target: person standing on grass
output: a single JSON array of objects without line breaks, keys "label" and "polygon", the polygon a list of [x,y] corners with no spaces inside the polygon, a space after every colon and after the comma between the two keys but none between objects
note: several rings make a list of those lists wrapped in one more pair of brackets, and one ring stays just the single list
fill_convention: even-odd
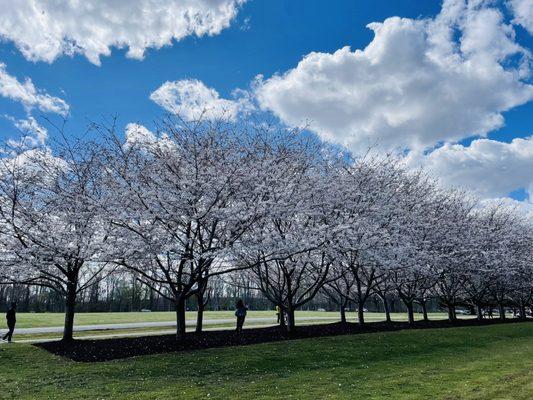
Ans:
[{"label": "person standing on grass", "polygon": [[15,328],[16,320],[16,304],[14,301],[6,314],[6,318],[8,327],[8,332],[3,336],[3,340],[8,340],[8,342],[12,342],[12,336]]},{"label": "person standing on grass", "polygon": [[237,318],[237,322],[236,331],[237,333],[241,333],[247,312],[247,308],[243,302],[242,299],[239,299],[236,304],[236,308],[235,315]]},{"label": "person standing on grass", "polygon": [[281,308],[279,304],[276,304],[276,310],[277,320],[277,324],[281,324],[281,317],[282,313]]}]

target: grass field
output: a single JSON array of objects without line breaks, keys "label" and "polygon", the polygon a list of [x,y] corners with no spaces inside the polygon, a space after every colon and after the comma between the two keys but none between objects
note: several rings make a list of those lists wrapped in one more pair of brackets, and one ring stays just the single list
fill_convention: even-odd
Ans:
[{"label": "grass field", "polygon": [[[124,312],[120,313],[77,313],[75,319],[75,325],[86,325],[124,323],[175,321],[175,314],[171,312]],[[17,329],[24,328],[63,326],[64,313],[17,313]],[[75,337],[79,338],[88,337],[104,337],[126,335],[136,335],[164,333],[169,333],[174,328],[168,326],[164,327],[152,327],[106,330],[95,330],[75,332]],[[300,318],[312,317],[317,318],[324,318],[324,320],[309,321],[301,322],[302,324],[321,323],[330,323],[340,319],[339,312],[297,311],[295,317]],[[15,331],[14,340],[26,341],[31,340],[54,339],[61,338],[61,333],[37,333],[25,334]],[[253,321],[253,318],[262,317],[275,318],[275,311],[249,311],[245,327],[263,326],[269,323],[264,321]],[[211,320],[234,319],[234,311],[207,311],[204,320]],[[235,323],[219,322],[204,322],[204,329],[210,329],[233,328]],[[385,315],[381,313],[366,312],[365,317],[367,322],[381,321],[385,320]],[[392,319],[396,321],[407,321],[407,315],[403,313],[392,313]],[[429,318],[435,320],[448,318],[446,313],[430,313]],[[196,321],[196,312],[187,312],[186,317],[188,321]],[[350,312],[347,316],[349,321],[356,321],[355,312]],[[415,319],[422,319],[422,314],[415,314]],[[0,333],[7,328],[0,325]],[[194,331],[194,325],[187,330]]]},{"label": "grass field", "polygon": [[[103,313],[77,313],[75,316],[75,325],[87,325],[102,324],[144,322],[174,321],[177,315],[173,312],[107,312]],[[64,321],[64,313],[17,313],[17,327],[22,328],[56,326],[62,326]],[[234,318],[234,311],[207,311],[203,314],[205,319],[217,319]],[[327,312],[305,311],[299,311],[298,316],[333,316],[337,317],[339,313]],[[275,317],[275,311],[249,311],[248,317]],[[196,312],[186,312],[186,319],[192,321],[196,320]]]},{"label": "grass field", "polygon": [[[175,313],[171,312],[113,312],[109,313],[77,313],[75,317],[75,325],[111,324],[116,323],[172,321],[176,319]],[[17,328],[45,327],[52,326],[62,326],[64,321],[64,313],[17,313]],[[301,311],[296,311],[296,317],[327,317],[340,318],[339,312]],[[204,314],[204,319],[221,319],[234,318],[234,311],[206,311]],[[275,317],[275,311],[248,311],[248,318],[261,317]],[[381,313],[366,312],[364,317],[368,322],[385,320],[385,314]],[[404,313],[392,313],[392,319],[399,321],[406,321],[408,316]],[[442,313],[430,313],[430,319],[446,319],[448,314]],[[196,320],[196,312],[186,312],[186,319],[192,321]],[[356,316],[355,312],[351,312],[346,315],[350,319],[355,320]],[[416,314],[415,317],[421,320],[422,314]]]},{"label": "grass field", "polygon": [[416,330],[301,340],[240,347],[148,356],[95,364],[85,364],[68,361],[26,344],[3,345],[0,354],[0,399],[252,399],[327,399],[499,399],[528,400],[533,398],[533,322],[525,323],[449,329]]}]

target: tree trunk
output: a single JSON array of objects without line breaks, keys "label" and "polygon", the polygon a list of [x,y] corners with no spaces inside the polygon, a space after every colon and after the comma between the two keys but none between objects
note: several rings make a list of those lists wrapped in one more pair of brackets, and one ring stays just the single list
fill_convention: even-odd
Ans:
[{"label": "tree trunk", "polygon": [[427,309],[427,303],[428,302],[424,301],[419,304],[421,305],[423,312],[423,320],[425,321],[429,321]]},{"label": "tree trunk", "polygon": [[185,306],[185,299],[180,297],[177,300],[175,304],[176,312],[177,323],[176,328],[176,339],[179,341],[185,340],[186,330]]},{"label": "tree trunk", "polygon": [[383,296],[382,299],[386,316],[386,322],[391,322],[390,310],[388,301],[387,300],[386,296]]},{"label": "tree trunk", "polygon": [[455,307],[453,305],[449,304],[447,304],[448,312],[448,319],[451,323],[452,322],[455,320]]},{"label": "tree trunk", "polygon": [[519,306],[519,318],[523,320],[527,319],[526,310],[525,304],[521,303]]},{"label": "tree trunk", "polygon": [[73,329],[75,312],[77,283],[69,281],[67,284],[67,291],[65,301],[65,315],[63,336],[62,340],[67,342],[73,340]]},{"label": "tree trunk", "polygon": [[203,328],[203,317],[204,311],[205,305],[204,307],[203,297],[199,296],[201,297],[197,297],[198,301],[197,318],[196,329],[196,333],[201,333]]},{"label": "tree trunk", "polygon": [[287,332],[290,333],[294,332],[295,328],[295,313],[294,309],[290,308],[287,311]]},{"label": "tree trunk", "polygon": [[482,306],[479,304],[476,305],[476,310],[477,320],[480,321],[483,319],[483,313]]},{"label": "tree trunk", "polygon": [[406,304],[408,315],[408,321],[410,325],[414,324],[414,316],[413,305],[412,301],[410,302],[406,302]]},{"label": "tree trunk", "polygon": [[364,320],[364,304],[358,303],[358,321],[359,325],[364,325],[365,321]]},{"label": "tree trunk", "polygon": [[505,320],[506,319],[505,310],[503,304],[499,303],[501,304],[498,304],[500,317],[501,320]]},{"label": "tree trunk", "polygon": [[346,306],[342,305],[340,307],[341,323],[345,324],[346,322],[346,314],[345,307]]},{"label": "tree trunk", "polygon": [[280,321],[279,325],[285,330],[286,330],[286,326],[285,313],[284,309],[280,307]]}]

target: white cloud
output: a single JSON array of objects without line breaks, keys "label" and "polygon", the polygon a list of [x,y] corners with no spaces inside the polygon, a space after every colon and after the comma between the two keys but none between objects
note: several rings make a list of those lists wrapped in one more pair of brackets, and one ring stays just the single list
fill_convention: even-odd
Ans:
[{"label": "white cloud", "polygon": [[20,82],[17,78],[7,73],[6,64],[0,63],[0,96],[8,98],[14,101],[22,103],[25,108],[28,112],[35,108],[45,112],[51,112],[66,116],[70,106],[63,100],[57,97],[52,96],[43,91],[36,88],[30,78],[26,78],[25,82]]},{"label": "white cloud", "polygon": [[138,150],[151,151],[174,152],[176,148],[176,144],[170,139],[167,133],[158,131],[159,132],[154,132],[142,125],[135,123],[128,123],[125,129],[125,136],[126,140],[124,144],[124,149],[129,149],[134,148]]},{"label": "white cloud", "polygon": [[20,132],[21,136],[19,140],[9,139],[7,142],[10,146],[18,149],[25,148],[32,148],[40,146],[44,146],[48,136],[48,131],[36,121],[34,117],[30,116],[26,119],[22,119],[18,120],[8,116],[8,118]]},{"label": "white cloud", "polygon": [[20,174],[34,177],[36,183],[40,179],[51,182],[51,178],[49,174],[43,174],[43,168],[46,168],[50,172],[52,168],[59,170],[69,168],[67,163],[62,158],[54,156],[50,148],[45,147],[36,148],[26,149],[21,152],[14,152],[8,156],[0,158],[0,177],[6,174],[10,174],[15,170]]},{"label": "white cloud", "polygon": [[198,80],[178,80],[180,81],[166,82],[150,95],[150,99],[171,113],[179,115],[186,120],[196,120],[201,118],[209,120],[220,119],[235,120],[240,113],[247,112],[251,106],[247,98],[242,96],[238,99],[232,100],[221,98],[218,92],[214,89],[208,87],[202,82]]},{"label": "white cloud", "polygon": [[510,0],[508,3],[514,16],[514,22],[521,25],[531,34],[533,34],[533,0]]},{"label": "white cloud", "polygon": [[384,148],[424,148],[474,135],[484,135],[504,124],[503,112],[533,99],[533,86],[525,82],[529,73],[530,53],[516,42],[512,26],[506,23],[503,14],[483,1],[446,0],[438,16],[433,19],[419,20],[394,17],[367,26],[375,32],[375,37],[365,49],[353,51],[347,46],[332,53],[310,53],[293,69],[265,80],[259,76],[255,91],[260,107],[271,111],[286,123],[297,126],[309,120],[311,129],[327,140],[342,144],[358,152],[376,144]]},{"label": "white cloud", "polygon": [[473,140],[469,147],[458,144],[447,144],[424,156],[412,154],[408,155],[408,162],[412,165],[421,165],[447,184],[469,188],[482,197],[489,198],[493,197],[498,198],[507,196],[511,192],[520,189],[526,189],[533,204],[533,136],[526,138],[516,138],[509,143],[486,139]]},{"label": "white cloud", "polygon": [[28,60],[52,62],[61,55],[82,54],[96,65],[100,65],[100,55],[108,56],[111,52],[111,47],[128,48],[127,57],[142,59],[147,48],[158,48],[192,35],[199,37],[206,35],[216,35],[229,26],[239,8],[246,0],[101,0],[82,1],[76,0],[0,0],[0,37],[13,42]]},{"label": "white cloud", "polygon": [[479,206],[488,208],[495,205],[499,206],[503,206],[508,208],[512,210],[516,210],[525,217],[533,224],[533,203],[526,201],[519,201],[506,197],[504,198],[497,198],[485,199],[481,200]]},{"label": "white cloud", "polygon": [[157,142],[157,138],[154,133],[144,126],[136,123],[128,123],[125,129],[126,147],[130,147],[134,145],[149,146],[153,145]]}]

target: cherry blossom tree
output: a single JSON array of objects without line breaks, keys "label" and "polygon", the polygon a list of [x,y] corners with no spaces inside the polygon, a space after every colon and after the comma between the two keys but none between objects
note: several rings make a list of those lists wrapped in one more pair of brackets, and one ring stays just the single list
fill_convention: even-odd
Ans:
[{"label": "cherry blossom tree", "polygon": [[339,306],[342,322],[346,322],[346,307],[356,303],[359,323],[364,324],[364,306],[373,295],[383,300],[388,322],[390,318],[389,301],[395,294],[406,307],[409,323],[414,323],[414,306],[420,306],[427,321],[429,300],[435,299],[448,309],[449,320],[456,320],[456,307],[463,304],[476,309],[478,319],[483,318],[483,308],[497,306],[503,319],[506,307],[516,307],[523,319],[533,300],[532,221],[504,204],[485,206],[462,190],[446,188],[422,171],[412,171],[393,156],[355,158],[304,133],[261,124],[208,121],[187,122],[169,116],[153,132],[139,125],[129,124],[124,135],[116,133],[114,128],[97,127],[102,136],[97,144],[87,141],[63,142],[52,147],[14,148],[15,141],[0,154],[0,282],[34,285],[53,289],[65,298],[64,340],[72,340],[75,309],[80,293],[119,269],[127,271],[135,289],[140,283],[175,305],[178,340],[185,339],[185,313],[187,301],[194,297],[198,305],[197,332],[202,331],[203,313],[211,297],[233,285],[233,292],[257,293],[280,307],[287,318],[286,330],[295,330],[295,310],[313,300],[321,292]]},{"label": "cherry blossom tree", "polygon": [[65,300],[65,319],[63,341],[72,340],[76,301],[79,293],[97,283],[114,270],[105,260],[107,239],[112,233],[111,227],[100,218],[96,204],[100,202],[104,191],[97,168],[96,155],[88,143],[80,142],[71,143],[64,141],[53,150],[47,147],[21,150],[10,148],[0,160],[0,214],[2,229],[0,237],[3,250],[8,256],[3,259],[3,281],[47,287],[61,294]]},{"label": "cherry blossom tree", "polygon": [[414,323],[414,303],[418,302],[425,306],[427,292],[435,283],[435,266],[439,259],[439,247],[441,243],[443,230],[439,222],[443,220],[443,211],[447,208],[446,197],[441,192],[433,180],[420,173],[407,173],[403,175],[403,182],[398,188],[399,193],[395,202],[396,223],[391,227],[391,245],[384,248],[383,263],[388,265],[389,271],[388,277],[397,294],[407,309],[409,323]]},{"label": "cherry blossom tree", "polygon": [[262,171],[257,164],[257,149],[265,139],[260,132],[243,132],[221,122],[188,124],[169,118],[155,134],[137,126],[122,139],[110,132],[107,147],[101,150],[105,155],[103,168],[106,172],[106,184],[109,188],[110,199],[105,200],[105,217],[121,232],[115,246],[119,250],[115,257],[117,263],[137,273],[138,279],[166,298],[174,302],[177,316],[177,339],[185,338],[185,309],[187,299],[194,295],[202,304],[210,277],[249,267],[236,264],[234,253],[244,234],[261,219],[265,207],[261,205],[266,196],[262,181]]},{"label": "cherry blossom tree", "polygon": [[338,179],[337,195],[341,200],[335,223],[342,227],[331,246],[334,247],[336,268],[340,269],[339,278],[327,284],[326,291],[335,297],[343,307],[349,300],[357,305],[359,324],[364,324],[364,304],[374,292],[375,288],[388,273],[381,263],[382,248],[390,245],[389,229],[395,222],[394,207],[403,170],[397,167],[391,157],[379,158],[375,157],[356,160],[349,167],[341,169]]},{"label": "cherry blossom tree", "polygon": [[262,164],[267,163],[270,167],[261,169],[264,173],[261,185],[265,188],[265,211],[261,220],[253,226],[246,236],[245,245],[242,249],[241,257],[250,268],[248,272],[257,289],[274,304],[278,305],[287,319],[286,326],[289,333],[295,330],[294,312],[298,308],[312,300],[327,282],[337,278],[331,276],[334,259],[332,245],[342,227],[338,225],[341,199],[336,190],[338,182],[336,178],[338,166],[342,161],[319,144],[298,138],[285,138],[266,144],[261,153]]}]

